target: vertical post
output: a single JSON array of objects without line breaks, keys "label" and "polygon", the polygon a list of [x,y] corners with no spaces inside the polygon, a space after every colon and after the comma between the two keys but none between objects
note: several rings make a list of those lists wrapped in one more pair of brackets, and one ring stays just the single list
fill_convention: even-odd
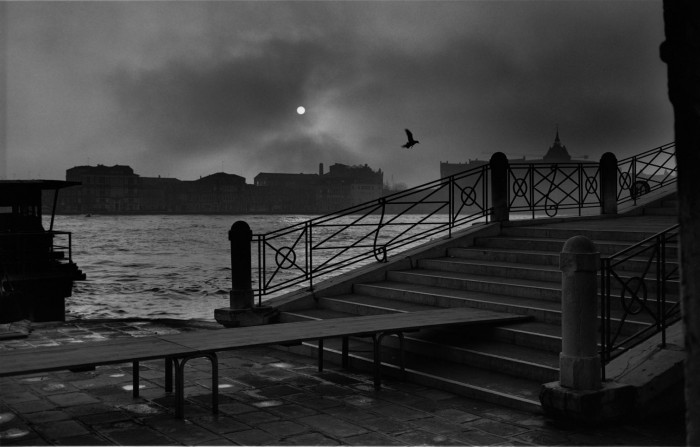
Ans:
[{"label": "vertical post", "polygon": [[[231,247],[231,269],[232,287],[230,293],[230,307],[215,309],[215,317],[216,321],[228,328],[234,327],[267,324],[277,318],[279,311],[271,306],[262,306],[260,302],[256,308],[254,304],[254,296],[252,288],[251,271],[251,254],[252,232],[248,224],[243,221],[237,221],[232,225],[228,235]],[[264,254],[261,259],[261,249],[259,240],[258,251],[258,265],[264,269]],[[259,271],[258,280],[264,280]]]},{"label": "vertical post", "polygon": [[687,445],[700,445],[700,261],[697,254],[700,250],[700,227],[697,223],[700,218],[700,181],[696,171],[700,163],[700,90],[698,80],[700,76],[700,55],[697,49],[700,45],[700,3],[690,0],[663,0],[664,11],[665,39],[660,48],[661,58],[667,65],[668,93],[674,112],[674,130],[676,147],[677,179],[677,192],[679,201],[678,216],[679,227],[681,280],[681,305],[686,349],[685,370],[686,436]]},{"label": "vertical post", "polygon": [[600,159],[600,214],[617,214],[617,157],[611,152],[606,152]]},{"label": "vertical post", "polygon": [[617,160],[615,155],[611,152],[607,152],[601,156],[599,167],[600,185],[601,197],[600,195],[601,210],[601,214],[617,214]]},{"label": "vertical post", "polygon": [[231,249],[231,265],[232,287],[230,294],[230,307],[233,309],[247,309],[252,308],[254,303],[251,279],[251,252],[252,232],[248,224],[244,221],[237,221],[232,226],[228,233]]},{"label": "vertical post", "polygon": [[501,152],[496,152],[490,157],[491,183],[491,192],[493,221],[509,221],[508,178],[508,173],[509,165],[508,160],[505,154]]},{"label": "vertical post", "polygon": [[565,243],[560,256],[560,268],[562,272],[562,351],[560,355],[560,386],[577,390],[598,390],[602,388],[600,358],[597,351],[597,271],[600,261],[600,255],[595,246],[590,240],[582,236],[575,236]]}]

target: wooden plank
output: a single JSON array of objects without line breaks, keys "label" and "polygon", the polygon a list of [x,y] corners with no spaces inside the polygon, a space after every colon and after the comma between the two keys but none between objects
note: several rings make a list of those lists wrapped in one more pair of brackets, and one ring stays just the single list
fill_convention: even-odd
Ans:
[{"label": "wooden plank", "polygon": [[195,353],[193,350],[155,337],[144,337],[140,338],[127,338],[115,340],[108,342],[80,343],[35,349],[22,349],[11,351],[5,351],[0,354],[0,376],[6,376],[68,369],[73,368],[158,359],[171,355],[185,355]]},{"label": "wooden plank", "polygon": [[529,317],[469,308],[452,308],[436,310],[352,317],[324,320],[308,321],[226,329],[212,333],[193,333],[169,335],[162,338],[176,344],[205,352],[218,351],[316,339],[337,337],[349,335],[362,335],[383,332],[415,330],[428,327],[441,327],[454,325],[499,324],[522,321],[531,318]]},{"label": "wooden plank", "polygon": [[525,320],[529,317],[468,308],[450,308],[437,310],[352,317],[237,328],[162,336],[117,339],[103,342],[81,343],[44,348],[7,351],[0,354],[0,377],[4,376],[61,370],[72,368],[158,359],[170,356],[180,357],[199,353],[203,353],[316,339],[397,331],[407,331],[430,327],[443,327],[452,325],[503,324]]}]

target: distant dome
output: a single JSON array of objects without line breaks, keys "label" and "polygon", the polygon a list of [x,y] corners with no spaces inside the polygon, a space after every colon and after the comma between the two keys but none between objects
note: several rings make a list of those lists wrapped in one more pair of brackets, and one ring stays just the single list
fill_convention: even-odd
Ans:
[{"label": "distant dome", "polygon": [[555,138],[554,143],[549,149],[546,154],[543,158],[543,161],[550,162],[566,162],[571,161],[571,157],[568,152],[565,146],[561,144],[559,136],[558,129],[557,130]]}]

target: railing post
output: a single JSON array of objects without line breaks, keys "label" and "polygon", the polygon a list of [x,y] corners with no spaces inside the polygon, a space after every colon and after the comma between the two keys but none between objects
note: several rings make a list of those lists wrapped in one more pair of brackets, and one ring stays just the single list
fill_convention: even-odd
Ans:
[{"label": "railing post", "polygon": [[600,358],[597,351],[598,324],[597,319],[597,271],[600,264],[600,254],[590,240],[582,236],[575,236],[565,243],[560,256],[560,268],[562,272],[562,351],[560,355],[560,382],[561,386],[578,390],[596,390],[602,388]]},{"label": "railing post", "polygon": [[253,307],[254,303],[251,278],[251,254],[252,232],[248,224],[244,221],[236,221],[231,227],[228,233],[228,239],[230,242],[231,254],[231,268],[232,288],[230,292],[230,307],[234,309],[248,309]]},{"label": "railing post", "polygon": [[231,227],[228,233],[231,249],[231,270],[232,286],[229,296],[229,307],[215,309],[215,320],[226,327],[250,326],[269,323],[278,313],[274,308],[262,306],[254,307],[254,297],[251,278],[252,271],[251,264],[251,254],[252,232],[248,224],[244,221],[237,221]]},{"label": "railing post", "polygon": [[616,156],[612,152],[607,152],[601,156],[599,167],[600,185],[601,196],[600,196],[601,214],[617,214],[617,176],[618,172]]},{"label": "railing post", "polygon": [[491,173],[491,190],[492,210],[493,221],[509,221],[508,177],[509,163],[505,154],[501,152],[496,152],[491,157],[489,162]]}]

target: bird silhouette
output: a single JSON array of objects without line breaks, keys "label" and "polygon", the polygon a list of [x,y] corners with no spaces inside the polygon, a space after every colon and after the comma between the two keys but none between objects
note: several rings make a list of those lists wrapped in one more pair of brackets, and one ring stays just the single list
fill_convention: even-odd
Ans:
[{"label": "bird silhouette", "polygon": [[409,149],[414,145],[419,143],[419,141],[415,140],[414,141],[413,135],[409,129],[405,129],[408,141],[402,146],[401,147],[408,149]]}]

